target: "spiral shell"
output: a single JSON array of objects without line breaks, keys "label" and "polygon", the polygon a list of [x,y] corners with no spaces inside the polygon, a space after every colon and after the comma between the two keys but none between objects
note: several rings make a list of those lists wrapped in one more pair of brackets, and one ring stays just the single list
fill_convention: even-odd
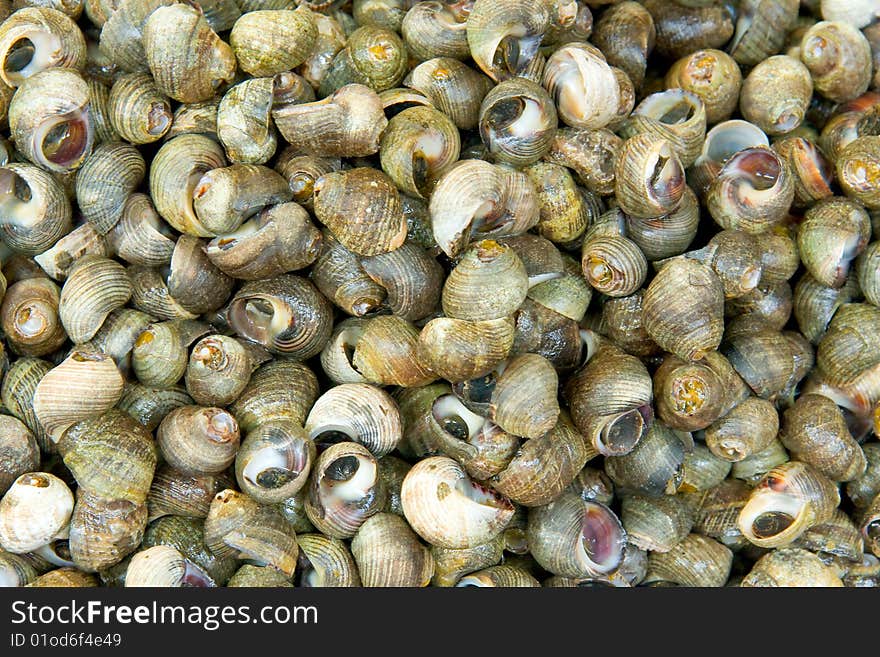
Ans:
[{"label": "spiral shell", "polygon": [[76,345],[88,341],[97,333],[107,316],[114,310],[123,306],[132,296],[132,284],[125,269],[119,264],[105,257],[88,255],[81,258],[76,262],[62,288],[59,303],[59,315],[67,333]]},{"label": "spiral shell", "polygon": [[417,463],[404,478],[401,496],[404,514],[411,527],[423,538],[434,545],[447,548],[466,548],[485,542],[498,535],[513,515],[514,509],[508,500],[470,480],[459,464],[455,461],[446,457],[430,457]]},{"label": "spiral shell", "polygon": [[0,80],[9,87],[17,87],[27,78],[50,68],[60,68],[83,69],[86,61],[86,44],[82,33],[72,19],[54,8],[34,6],[20,9],[4,20],[0,33]]},{"label": "spiral shell", "polygon": [[26,553],[41,547],[66,530],[74,507],[73,495],[65,483],[54,475],[42,472],[31,472],[18,477],[0,501],[0,545],[5,550],[14,554]]},{"label": "spiral shell", "polygon": [[614,117],[621,102],[619,85],[614,73],[599,50],[588,44],[575,43],[562,46],[551,55],[544,69],[543,84],[555,101],[559,117],[565,124],[575,128],[597,129],[608,125]]},{"label": "spiral shell", "polygon": [[379,388],[364,384],[352,383],[336,386],[318,398],[309,414],[305,424],[306,431],[312,440],[320,440],[322,434],[328,432],[341,433],[349,439],[363,445],[379,458],[394,449],[402,437],[402,428],[397,405],[391,397]]}]

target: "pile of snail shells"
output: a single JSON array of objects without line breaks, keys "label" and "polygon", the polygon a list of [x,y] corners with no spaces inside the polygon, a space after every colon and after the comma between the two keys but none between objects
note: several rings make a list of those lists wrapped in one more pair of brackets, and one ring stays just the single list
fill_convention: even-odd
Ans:
[{"label": "pile of snail shells", "polygon": [[353,0],[4,0],[0,2],[0,240],[1,244],[0,586],[880,586],[880,0],[651,0],[622,2],[563,0]]}]

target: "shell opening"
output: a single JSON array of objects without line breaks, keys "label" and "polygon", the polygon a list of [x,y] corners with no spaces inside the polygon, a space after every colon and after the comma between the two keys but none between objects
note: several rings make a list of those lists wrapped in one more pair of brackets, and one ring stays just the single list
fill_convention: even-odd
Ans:
[{"label": "shell opening", "polygon": [[83,110],[76,110],[62,115],[57,116],[55,121],[46,121],[47,125],[38,130],[36,137],[39,144],[39,153],[47,165],[53,165],[57,168],[68,169],[76,167],[84,157],[91,143],[91,129],[87,113]]},{"label": "shell opening", "polygon": [[665,146],[659,151],[648,181],[649,185],[654,197],[666,205],[666,200],[680,195],[684,185],[684,173],[679,161],[671,150]]},{"label": "shell opening", "polygon": [[526,70],[538,51],[543,35],[526,36],[524,26],[519,26],[501,39],[493,55],[492,67],[515,77],[518,76]]},{"label": "shell opening", "polygon": [[20,226],[28,226],[41,218],[27,206],[33,200],[33,192],[28,182],[21,176],[11,169],[3,168],[0,172],[0,218],[0,222]]},{"label": "shell opening", "polygon": [[6,52],[3,64],[4,78],[14,85],[19,85],[27,78],[55,65],[62,50],[60,39],[49,32],[32,28],[27,34],[14,41]]},{"label": "shell opening", "polygon": [[633,450],[641,438],[646,428],[646,420],[641,410],[637,408],[612,417],[603,425],[597,437],[598,443],[595,447],[606,455],[625,455]]},{"label": "shell opening", "polygon": [[675,125],[685,123],[693,117],[698,106],[683,92],[679,90],[670,90],[652,95],[645,99],[633,113],[650,117],[666,125]]},{"label": "shell opening", "polygon": [[495,491],[463,477],[456,482],[455,487],[456,491],[479,505],[502,509],[512,508],[511,503]]},{"label": "shell opening", "polygon": [[486,419],[472,412],[454,395],[449,394],[437,398],[432,405],[432,414],[441,429],[456,439],[466,441],[475,436],[484,426]]},{"label": "shell opening", "polygon": [[229,314],[231,323],[239,334],[246,338],[265,344],[271,340],[276,343],[280,335],[293,326],[294,320],[292,309],[287,305],[274,297],[261,296],[245,297],[234,301],[230,306]]},{"label": "shell opening", "polygon": [[321,485],[332,492],[333,497],[345,502],[354,502],[367,497],[374,486],[377,478],[377,466],[374,461],[353,455],[348,455],[337,458],[326,466],[321,479]]},{"label": "shell opening", "polygon": [[743,177],[748,184],[756,191],[765,191],[774,187],[781,173],[780,161],[769,149],[751,148],[743,151],[730,160],[728,164],[728,170]]},{"label": "shell opening", "polygon": [[251,454],[250,458],[242,473],[245,479],[254,485],[264,489],[276,489],[284,486],[298,476],[299,472],[289,469],[287,454],[273,447],[266,447]]},{"label": "shell opening", "polygon": [[471,574],[460,579],[456,586],[457,587],[494,587],[494,585],[489,578],[482,575],[475,574]]},{"label": "shell opening", "polygon": [[[775,480],[771,477],[767,481],[770,487],[759,489],[741,510],[739,522],[740,527],[748,538],[761,541],[771,539],[786,533],[795,525],[806,507],[806,502],[798,499],[789,493],[777,491],[773,488]],[[781,481],[778,487],[785,486]]]},{"label": "shell opening", "polygon": [[44,333],[49,323],[48,319],[39,306],[32,304],[17,308],[15,312],[13,324],[16,332],[26,338],[32,338],[40,335]]},{"label": "shell opening", "polygon": [[603,505],[593,502],[586,502],[581,525],[581,545],[592,570],[601,573],[606,573],[614,571],[622,561],[626,542],[626,536],[619,520],[612,511]]},{"label": "shell opening", "polygon": [[765,133],[753,124],[742,120],[732,120],[719,124],[707,133],[704,154],[707,159],[718,164],[723,164],[738,152],[744,149],[756,146],[769,146],[769,140]]},{"label": "shell opening", "polygon": [[454,384],[453,389],[458,397],[466,399],[473,404],[484,405],[490,403],[497,381],[497,377],[501,374],[496,370],[482,377]]}]

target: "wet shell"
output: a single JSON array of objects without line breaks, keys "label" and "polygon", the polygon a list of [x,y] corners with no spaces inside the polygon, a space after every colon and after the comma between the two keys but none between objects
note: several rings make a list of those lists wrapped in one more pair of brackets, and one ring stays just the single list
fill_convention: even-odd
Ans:
[{"label": "wet shell", "polygon": [[496,161],[519,167],[534,163],[550,149],[557,124],[557,116],[554,103],[542,86],[521,78],[501,82],[484,97],[480,110],[479,127],[481,139]]},{"label": "wet shell", "polygon": [[36,388],[33,398],[33,409],[40,424],[56,443],[68,427],[82,420],[99,416],[113,407],[121,397],[124,381],[111,357],[103,354],[83,351],[73,351],[67,359],[43,376]]},{"label": "wet shell", "polygon": [[621,501],[621,520],[629,542],[642,549],[654,552],[669,552],[680,542],[686,538],[695,522],[695,513],[689,502],[682,495],[665,496],[654,498],[637,495],[625,495]]},{"label": "wet shell", "polygon": [[150,14],[143,26],[143,45],[146,55],[146,62],[160,91],[180,102],[186,103],[204,101],[213,95],[218,86],[232,80],[236,69],[236,59],[230,46],[221,40],[211,28],[200,11],[190,5],[175,4],[161,7]]},{"label": "wet shell", "polygon": [[122,217],[127,199],[144,179],[146,168],[145,161],[135,147],[120,142],[104,143],[94,150],[79,171],[75,185],[77,202],[85,219],[102,235],[110,231]]},{"label": "wet shell", "polygon": [[802,123],[806,115],[813,89],[813,83],[808,69],[798,60],[786,55],[777,55],[760,62],[749,74],[744,81],[740,98],[740,109],[745,119],[753,123],[770,135],[779,135],[789,133]]},{"label": "wet shell", "polygon": [[742,581],[740,585],[744,587],[843,587],[844,585],[832,568],[823,563],[819,557],[807,550],[796,548],[786,548],[771,551],[760,559]]},{"label": "wet shell", "polygon": [[263,365],[253,373],[248,384],[236,401],[230,405],[230,410],[238,422],[242,433],[248,434],[264,422],[288,419],[300,425],[304,425],[309,411],[318,395],[318,383],[314,374],[306,365],[288,360],[273,360]]},{"label": "wet shell", "polygon": [[365,384],[352,383],[335,386],[319,397],[312,408],[305,423],[305,427],[310,439],[320,441],[323,434],[330,432],[342,434],[350,440],[360,443],[378,457],[384,456],[395,448],[402,436],[402,428],[398,407],[392,398],[380,388]]},{"label": "wet shell", "polygon": [[[506,431],[515,435],[530,438],[538,438],[553,429],[559,416],[559,405],[556,397],[558,385],[558,378],[555,370],[545,358],[536,354],[525,354],[514,357],[506,363],[494,386],[491,397],[488,417]],[[530,410],[526,415],[522,412],[527,406]]]},{"label": "wet shell", "polygon": [[551,55],[544,69],[543,84],[555,101],[560,119],[567,125],[574,128],[598,129],[608,125],[614,117],[621,102],[619,85],[616,76],[600,51],[589,44],[565,44]]},{"label": "wet shell", "polygon": [[349,587],[360,586],[361,582],[357,566],[351,553],[345,543],[338,539],[329,538],[319,533],[309,533],[296,536],[300,549],[300,559],[299,570],[301,581],[301,586],[316,587]]},{"label": "wet shell", "polygon": [[100,497],[108,499],[125,500],[140,505],[146,501],[157,462],[157,451],[150,433],[126,413],[114,409],[100,416],[88,418],[73,425],[64,433],[58,443],[58,451],[81,489]]},{"label": "wet shell", "polygon": [[795,404],[785,411],[780,440],[794,459],[806,462],[822,474],[835,481],[850,481],[859,477],[865,472],[867,462],[862,449],[850,434],[844,415],[833,401],[822,395],[805,394],[800,396]]},{"label": "wet shell", "polygon": [[676,209],[680,203],[686,187],[683,167],[675,151],[672,143],[665,139],[648,133],[640,133],[626,140],[623,145],[615,166],[615,194],[621,209],[628,215],[641,218],[653,218],[668,214]]},{"label": "wet shell", "polygon": [[648,572],[644,582],[670,582],[681,586],[698,587],[721,587],[726,583],[730,574],[733,558],[731,550],[713,539],[697,534],[690,534],[668,552],[651,552],[648,558]]},{"label": "wet shell", "polygon": [[167,141],[155,155],[150,165],[149,178],[150,196],[158,212],[172,227],[181,232],[197,236],[208,237],[213,236],[199,221],[193,209],[193,194],[203,174],[212,169],[226,166],[226,161],[222,147],[209,137],[196,134],[184,134]]},{"label": "wet shell", "polygon": [[383,110],[382,102],[377,93],[362,84],[350,84],[342,87],[322,100],[294,105],[287,104],[274,109],[272,115],[280,133],[297,151],[327,157],[363,157],[379,151],[380,137],[388,122]]},{"label": "wet shell", "polygon": [[837,102],[843,102],[854,99],[866,91],[871,81],[871,48],[867,39],[857,28],[845,22],[831,21],[821,21],[809,28],[802,38],[799,56],[811,73],[817,91],[828,99]]},{"label": "wet shell", "polygon": [[145,504],[134,504],[128,501],[107,499],[89,494],[81,489],[77,493],[77,498],[70,524],[69,546],[71,558],[78,568],[88,572],[103,570],[120,562],[140,545],[147,522],[147,508]]},{"label": "wet shell", "polygon": [[276,152],[277,140],[271,117],[274,83],[271,78],[258,78],[246,80],[236,85],[224,94],[216,111],[216,131],[230,161],[238,163],[263,164]]},{"label": "wet shell", "polygon": [[380,513],[368,519],[360,528],[352,540],[351,551],[357,565],[363,587],[425,587],[430,581],[434,571],[434,561],[428,548],[421,544],[417,536],[402,518],[394,514]]},{"label": "wet shell", "polygon": [[129,263],[149,267],[163,266],[170,262],[175,245],[170,229],[157,213],[149,196],[141,193],[132,193],[127,198],[122,208],[121,214],[115,227],[108,235],[108,240],[112,245],[117,256]]},{"label": "wet shell", "polygon": [[798,230],[798,250],[803,264],[816,281],[828,287],[839,288],[845,283],[852,261],[866,248],[870,234],[870,222],[867,212],[855,201],[838,197],[833,197],[816,203],[808,210]]},{"label": "wet shell", "polygon": [[5,219],[0,224],[0,230],[7,245],[14,250],[30,255],[37,254],[49,249],[72,228],[70,204],[61,187],[50,174],[35,166],[27,164],[9,164],[0,170],[0,203]]},{"label": "wet shell", "polygon": [[156,434],[156,443],[166,462],[181,472],[198,476],[205,475],[216,475],[222,472],[234,462],[239,446],[239,427],[234,417],[224,409],[193,406],[184,406],[171,411],[162,421]]},{"label": "wet shell", "polygon": [[544,61],[538,51],[544,34],[550,25],[550,18],[548,7],[542,3],[536,6],[526,0],[515,0],[511,2],[499,3],[492,0],[477,0],[471,9],[466,22],[467,40],[471,55],[479,67],[497,82],[513,77],[528,77]]},{"label": "wet shell", "polygon": [[236,479],[243,491],[261,503],[276,503],[292,497],[305,485],[315,458],[315,444],[297,423],[289,421],[277,420],[262,423],[244,439],[236,456],[235,468]]},{"label": "wet shell", "polygon": [[81,258],[76,262],[62,288],[59,303],[59,315],[67,333],[76,345],[90,340],[100,328],[107,316],[114,310],[123,306],[132,295],[132,285],[125,269],[119,264],[105,257],[88,255]]},{"label": "wet shell", "polygon": [[157,470],[153,479],[147,501],[150,522],[168,515],[196,518],[205,518],[208,514],[211,502],[216,494],[231,485],[232,481],[226,472],[218,476],[208,475],[196,476],[183,473],[164,463]]},{"label": "wet shell", "polygon": [[761,478],[739,515],[738,526],[743,535],[752,543],[760,547],[778,547],[788,545],[810,527],[830,519],[840,499],[837,487],[823,475],[804,463],[797,461],[790,461],[775,467]]},{"label": "wet shell", "polygon": [[772,403],[758,397],[750,397],[740,403],[731,411],[706,429],[705,436],[706,444],[717,457],[733,462],[740,461],[749,456],[762,451],[768,447],[776,437],[779,427],[778,415]]},{"label": "wet shell", "polygon": [[644,326],[651,338],[662,348],[686,360],[700,360],[709,351],[717,349],[721,341],[724,327],[723,318],[724,295],[721,281],[710,269],[693,260],[685,258],[674,260],[662,268],[648,286],[643,299]]},{"label": "wet shell", "polygon": [[58,314],[60,291],[57,285],[45,278],[34,278],[17,282],[9,287],[0,306],[0,323],[8,343],[12,350],[18,353],[31,356],[41,356],[49,354],[61,346],[67,338]]},{"label": "wet shell", "polygon": [[622,564],[626,538],[626,534],[616,515],[607,507],[597,502],[585,501],[573,493],[565,492],[548,505],[531,509],[529,513],[527,532],[529,548],[536,561],[545,569],[555,574],[567,577],[583,578],[606,574],[614,571]]},{"label": "wet shell", "polygon": [[55,68],[46,70],[26,79],[10,101],[8,114],[11,138],[15,142],[17,150],[28,160],[49,171],[63,173],[79,168],[91,151],[95,135],[90,120],[90,95],[88,85],[78,72],[64,68]]},{"label": "wet shell", "polygon": [[0,545],[5,550],[14,554],[26,553],[41,547],[66,530],[74,505],[73,495],[65,483],[53,475],[42,472],[33,472],[19,476],[0,501]]},{"label": "wet shell", "polygon": [[384,302],[395,315],[411,321],[417,321],[427,316],[436,309],[443,279],[443,269],[423,248],[411,242],[406,242],[399,248],[389,253],[361,258],[360,263],[365,273],[375,282],[385,288],[386,294]]},{"label": "wet shell", "polygon": [[[61,68],[82,69],[86,62],[86,43],[82,33],[73,20],[54,8],[34,6],[20,9],[4,20],[0,32],[0,80],[9,87],[17,87],[27,78],[49,68]],[[30,57],[21,55],[30,51]]]},{"label": "wet shell", "polygon": [[344,247],[360,255],[369,256],[392,251],[405,241],[407,230],[398,193],[391,180],[384,174],[371,168],[357,168],[344,172],[334,172],[323,175],[315,184],[315,214],[319,221],[328,227]]},{"label": "wet shell", "polygon": [[683,480],[683,467],[685,459],[685,446],[682,436],[655,420],[641,439],[629,453],[621,456],[610,456],[606,458],[605,471],[618,489],[628,490],[655,497],[665,494],[674,494]]},{"label": "wet shell", "polygon": [[[492,85],[490,78],[459,61],[445,56],[426,61],[412,69],[403,82],[407,86],[424,94],[431,104],[446,115],[459,129],[468,130],[477,128],[481,104]],[[427,3],[421,3],[416,7],[423,7]]]},{"label": "wet shell", "polygon": [[294,68],[303,62],[311,52],[318,35],[317,27],[311,11],[304,6],[293,11],[275,10],[249,11],[236,21],[229,36],[230,44],[241,69],[254,77],[266,77]]},{"label": "wet shell", "polygon": [[111,124],[120,137],[133,144],[144,144],[158,141],[168,132],[172,124],[172,113],[167,97],[157,88],[151,76],[147,73],[132,73],[118,78],[114,83],[108,99],[108,111]]},{"label": "wet shell", "polygon": [[525,441],[508,465],[488,481],[494,489],[515,503],[530,507],[540,506],[551,502],[570,485],[585,463],[596,453],[587,444],[568,419],[560,419],[559,423],[545,435]]},{"label": "wet shell", "polygon": [[329,338],[332,330],[332,308],[326,298],[307,280],[297,276],[285,274],[274,278],[248,282],[236,294],[229,306],[228,315],[230,326],[240,336],[264,345],[270,352],[304,360],[318,354]]},{"label": "wet shell", "polygon": [[514,509],[508,500],[470,480],[459,464],[455,461],[446,457],[429,457],[416,464],[404,478],[401,496],[404,514],[411,527],[423,538],[434,545],[447,548],[467,548],[487,541],[498,535],[513,515]]},{"label": "wet shell", "polygon": [[728,119],[736,108],[742,84],[742,74],[736,62],[727,54],[719,50],[705,49],[690,53],[673,63],[666,74],[664,82],[668,88],[681,88],[699,96],[704,103],[707,122],[711,125]]},{"label": "wet shell", "polygon": [[4,494],[20,475],[38,470],[40,465],[40,453],[39,446],[30,430],[16,418],[9,416],[2,416],[0,420],[0,495]]},{"label": "wet shell", "polygon": [[706,111],[701,99],[696,95],[684,90],[672,89],[649,95],[636,107],[620,129],[621,136],[626,139],[640,133],[649,133],[665,139],[671,143],[683,166],[688,168],[700,155],[706,132]]},{"label": "wet shell", "polygon": [[357,343],[351,363],[367,382],[379,385],[415,386],[428,384],[438,377],[419,362],[416,353],[418,346],[419,330],[404,319],[393,316],[373,318],[364,325],[363,332]]},{"label": "wet shell", "polygon": [[368,518],[380,512],[386,502],[386,494],[379,477],[377,461],[365,447],[356,443],[340,442],[332,445],[322,452],[313,468],[304,508],[309,519],[322,534],[340,539],[353,537]]},{"label": "wet shell", "polygon": [[509,317],[483,321],[470,321],[441,317],[429,321],[420,333],[417,358],[432,371],[451,382],[470,380],[488,374],[510,354],[514,344],[515,326]]},{"label": "wet shell", "polygon": [[298,550],[295,533],[291,526],[275,508],[259,504],[242,493],[229,489],[216,494],[204,527],[204,539],[209,550],[219,557],[231,557],[250,560],[257,565],[270,565],[289,577],[293,575],[297,562]]},{"label": "wet shell", "polygon": [[499,319],[511,315],[525,299],[528,289],[528,276],[521,260],[510,247],[493,240],[484,240],[473,244],[467,249],[444,283],[441,300],[444,313],[450,318],[474,321]]},{"label": "wet shell", "polygon": [[93,255],[106,256],[110,254],[110,247],[105,238],[99,234],[91,224],[85,223],[71,231],[57,241],[53,247],[35,256],[34,261],[52,278],[58,281],[65,280],[71,268],[78,258],[84,255]]}]

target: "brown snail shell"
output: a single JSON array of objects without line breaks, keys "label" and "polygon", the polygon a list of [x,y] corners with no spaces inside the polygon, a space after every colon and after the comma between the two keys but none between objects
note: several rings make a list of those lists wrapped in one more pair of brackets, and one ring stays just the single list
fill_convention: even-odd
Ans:
[{"label": "brown snail shell", "polygon": [[739,585],[746,587],[842,587],[843,583],[830,567],[825,565],[815,554],[801,548],[784,548],[769,552],[760,559]]},{"label": "brown snail shell", "polygon": [[772,403],[758,397],[750,397],[740,403],[726,415],[716,421],[706,429],[705,436],[706,444],[716,456],[729,461],[735,462],[766,449],[776,437],[779,429],[779,420],[777,412]]},{"label": "brown snail shell", "polygon": [[122,500],[110,500],[90,494],[81,489],[77,493],[77,498],[70,524],[69,548],[72,560],[78,568],[88,572],[103,570],[120,562],[140,545],[147,522],[147,508],[145,504],[137,504]]},{"label": "brown snail shell", "polygon": [[646,290],[643,300],[644,324],[646,331],[659,346],[685,360],[700,360],[709,351],[717,349],[721,341],[723,333],[723,310],[724,296],[721,281],[710,269],[693,260],[685,258],[674,260],[661,268]]},{"label": "brown snail shell", "polygon": [[64,343],[67,337],[59,317],[60,290],[51,280],[43,278],[21,280],[9,287],[0,306],[0,324],[11,349],[18,353],[31,356],[44,356],[54,351]]},{"label": "brown snail shell", "polygon": [[233,463],[239,447],[239,427],[233,416],[223,409],[194,406],[184,406],[171,411],[162,421],[157,431],[156,442],[166,462],[181,472],[198,476],[219,474]]},{"label": "brown snail shell", "polygon": [[369,256],[392,251],[402,245],[406,237],[407,230],[398,193],[390,178],[378,170],[363,167],[343,172],[333,172],[323,175],[315,184],[315,214],[319,221],[324,224],[345,247],[361,255]]},{"label": "brown snail shell", "polygon": [[402,437],[402,429],[399,411],[397,405],[389,395],[379,388],[368,384],[352,383],[335,386],[319,397],[312,408],[305,423],[305,428],[310,439],[320,441],[323,433],[330,432],[343,434],[346,438],[364,446],[377,457],[383,456],[394,449]]},{"label": "brown snail shell", "polygon": [[739,515],[738,525],[743,535],[752,543],[761,547],[780,547],[791,543],[809,527],[829,519],[839,502],[839,494],[835,485],[829,480],[806,464],[798,461],[791,461],[772,468],[758,483]]},{"label": "brown snail shell", "polygon": [[536,561],[547,570],[561,576],[580,578],[606,574],[615,571],[622,563],[626,534],[616,515],[607,507],[597,502],[585,501],[573,493],[565,492],[550,504],[530,509],[527,530],[529,548]]},{"label": "brown snail shell", "polygon": [[330,335],[332,328],[330,303],[315,288],[308,280],[293,275],[285,274],[277,277],[247,282],[232,299],[228,311],[228,319],[233,330],[242,337],[259,343],[273,353],[284,354],[299,360],[304,360],[318,354]]},{"label": "brown snail shell", "polygon": [[780,440],[794,459],[806,462],[818,471],[834,481],[850,481],[862,475],[867,467],[867,462],[863,451],[850,434],[843,414],[833,401],[824,396],[815,394],[805,394],[800,396],[795,404],[785,411]]},{"label": "brown snail shell", "polygon": [[366,520],[352,540],[351,549],[363,586],[372,587],[425,587],[430,581],[434,571],[434,563],[430,550],[423,545],[404,519],[394,514],[380,513]]},{"label": "brown snail shell", "polygon": [[732,551],[717,541],[699,534],[691,533],[667,552],[651,552],[648,558],[648,571],[643,583],[659,581],[670,582],[680,586],[701,587],[721,587],[728,581],[733,559]]},{"label": "brown snail shell", "polygon": [[488,374],[512,352],[515,328],[510,318],[503,318],[480,321],[471,321],[441,317],[429,321],[420,333],[417,354],[419,361],[440,376],[452,382],[469,380]]},{"label": "brown snail shell", "polygon": [[[236,67],[236,60],[232,49],[215,34],[199,9],[186,5],[174,4],[158,8],[150,14],[143,26],[143,45],[146,55],[146,62],[159,89],[171,98],[183,103],[204,101],[213,96],[217,87],[233,78]],[[182,59],[179,53],[186,53]]]}]

